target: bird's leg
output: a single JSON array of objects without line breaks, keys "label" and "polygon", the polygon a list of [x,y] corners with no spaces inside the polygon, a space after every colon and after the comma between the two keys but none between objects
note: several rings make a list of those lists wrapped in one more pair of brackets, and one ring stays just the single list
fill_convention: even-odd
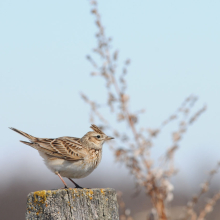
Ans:
[{"label": "bird's leg", "polygon": [[80,186],[76,183],[70,178],[68,178],[75,186],[75,188],[79,188],[83,189],[84,188]]},{"label": "bird's leg", "polygon": [[55,172],[56,176],[57,174],[58,176],[61,180],[63,183],[65,187],[63,187],[68,189],[69,188],[61,176],[58,172]]}]

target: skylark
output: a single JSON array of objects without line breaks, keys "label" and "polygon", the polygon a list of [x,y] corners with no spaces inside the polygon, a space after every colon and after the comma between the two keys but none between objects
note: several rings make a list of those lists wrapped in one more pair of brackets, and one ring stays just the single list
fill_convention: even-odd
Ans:
[{"label": "skylark", "polygon": [[76,188],[82,188],[70,178],[82,178],[88,176],[99,164],[101,160],[102,156],[102,147],[105,141],[113,139],[113,138],[108,136],[99,129],[96,125],[92,124],[90,128],[94,130],[88,132],[81,138],[70,137],[66,136],[53,139],[47,138],[38,138],[30,135],[26,133],[14,128],[9,128],[14,131],[28,138],[30,142],[20,141],[23,143],[37,149],[39,153],[43,158],[46,165],[52,172],[59,176],[59,177],[65,186],[65,188],[69,188],[65,182],[62,177],[66,177],[75,184]]}]

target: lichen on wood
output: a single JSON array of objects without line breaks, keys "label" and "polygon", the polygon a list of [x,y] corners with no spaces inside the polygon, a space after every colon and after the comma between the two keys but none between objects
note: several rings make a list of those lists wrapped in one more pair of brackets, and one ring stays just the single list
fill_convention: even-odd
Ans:
[{"label": "lichen on wood", "polygon": [[119,220],[117,198],[115,190],[110,188],[104,189],[63,189],[33,192],[28,195],[27,201],[26,220],[90,220]]}]

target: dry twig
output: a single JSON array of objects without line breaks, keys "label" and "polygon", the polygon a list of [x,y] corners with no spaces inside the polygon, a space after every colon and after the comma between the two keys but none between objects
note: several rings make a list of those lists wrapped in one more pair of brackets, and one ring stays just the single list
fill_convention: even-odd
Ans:
[{"label": "dry twig", "polygon": [[[127,70],[130,60],[126,60],[120,74],[118,68],[118,50],[113,50],[111,43],[111,38],[107,37],[103,26],[101,20],[96,1],[91,1],[92,9],[91,11],[95,18],[95,23],[98,29],[96,34],[97,44],[93,51],[99,58],[97,63],[92,56],[87,56],[88,61],[92,64],[94,71],[90,74],[94,77],[100,77],[104,79],[106,86],[107,101],[104,105],[90,100],[86,95],[81,94],[82,98],[89,104],[91,111],[91,120],[98,119],[101,127],[112,131],[117,141],[111,147],[114,153],[116,160],[126,165],[126,166],[135,180],[137,188],[142,187],[145,189],[146,195],[150,196],[153,208],[155,209],[159,220],[167,220],[165,203],[172,200],[172,196],[173,187],[169,179],[177,172],[174,165],[174,155],[179,146],[181,140],[191,124],[206,110],[205,106],[193,114],[191,112],[198,98],[193,95],[189,96],[173,114],[156,129],[148,128],[139,128],[139,123],[140,113],[144,112],[143,110],[135,112],[131,112],[129,108],[129,103],[130,97],[126,91],[127,86],[126,79]],[[172,144],[165,154],[162,158],[160,165],[156,166],[151,156],[151,150],[154,145],[154,141],[166,126],[173,121],[177,121],[179,125],[177,129],[172,134]],[[129,135],[120,130],[115,129],[101,112],[102,106],[109,107],[111,114],[118,123],[124,123],[125,126],[130,128]],[[123,210],[124,203],[121,199],[121,195],[119,192],[119,201]],[[121,219],[130,219],[125,214],[124,210]],[[121,148],[117,148],[122,144],[127,147]],[[193,216],[193,209],[189,210],[192,212],[191,216]],[[205,214],[199,214],[202,216]]]}]

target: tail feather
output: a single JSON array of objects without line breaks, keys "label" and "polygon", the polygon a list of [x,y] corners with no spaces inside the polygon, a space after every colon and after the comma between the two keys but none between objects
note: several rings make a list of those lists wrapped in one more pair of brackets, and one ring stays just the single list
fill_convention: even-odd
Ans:
[{"label": "tail feather", "polygon": [[19,141],[22,142],[24,144],[31,146],[31,147],[36,149],[40,152],[44,152],[48,157],[49,155],[57,158],[63,158],[61,157],[63,156],[58,153],[52,151],[48,149],[44,148],[38,144],[37,143],[33,143],[24,141]]},{"label": "tail feather", "polygon": [[28,145],[36,149],[38,149],[34,146],[35,144],[34,143],[23,141],[19,141],[22,142],[24,144]]},{"label": "tail feather", "polygon": [[[14,128],[9,128],[12,130],[29,139],[30,141],[31,142],[23,141],[19,141],[22,142],[24,144],[25,144],[32,147],[33,148],[37,149],[40,152],[42,152],[49,156],[49,155],[53,157],[63,158],[64,157],[60,154],[54,151],[53,148],[51,148],[49,144],[48,146],[44,144],[41,145],[40,138],[37,138],[28,134],[24,132]],[[47,140],[46,138],[45,140]]]},{"label": "tail feather", "polygon": [[[10,129],[14,131],[27,138],[32,141],[36,141],[37,139],[37,138],[26,133],[15,128],[10,127]],[[28,143],[27,141],[26,143]]]}]

